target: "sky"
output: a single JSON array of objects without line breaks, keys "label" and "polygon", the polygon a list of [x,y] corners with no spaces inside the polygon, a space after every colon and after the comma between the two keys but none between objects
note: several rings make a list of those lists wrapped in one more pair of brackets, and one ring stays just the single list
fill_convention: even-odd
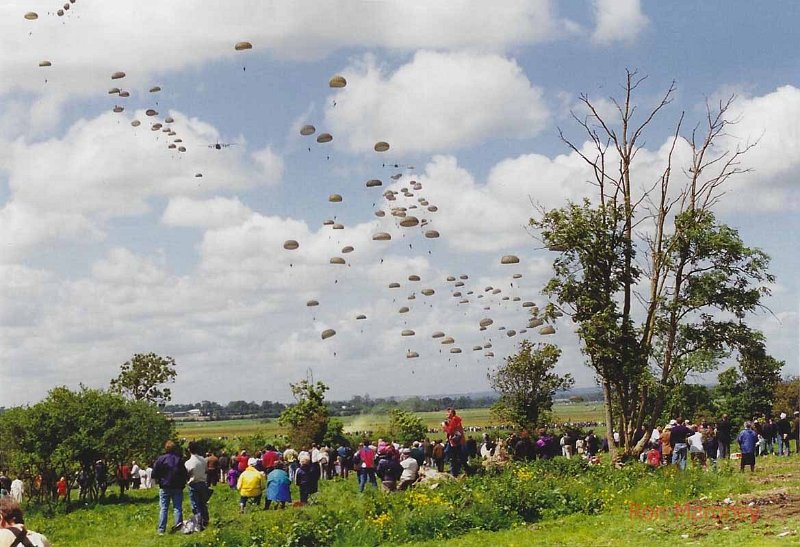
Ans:
[{"label": "sky", "polygon": [[[765,333],[769,352],[786,363],[784,374],[800,374],[796,243],[800,164],[800,59],[795,38],[800,12],[797,2],[775,2],[767,9],[744,0],[673,3],[626,0],[547,1],[307,0],[75,1],[60,17],[57,1],[7,0],[0,4],[0,329],[0,407],[37,402],[55,385],[105,387],[136,352],[173,356],[178,366],[172,401],[291,400],[289,383],[310,376],[330,386],[329,398],[485,392],[488,373],[524,339],[558,344],[564,352],[556,370],[572,374],[580,387],[595,385],[570,321],[560,321],[551,337],[527,328],[527,303],[546,304],[542,291],[554,258],[526,227],[537,205],[554,208],[592,193],[587,165],[559,139],[559,131],[581,148],[586,140],[570,114],[582,115],[579,95],[584,94],[610,116],[627,68],[647,77],[635,94],[643,113],[675,82],[674,99],[650,127],[633,173],[637,189],[650,185],[663,163],[677,119],[684,113],[683,136],[704,119],[706,105],[736,95],[720,148],[758,143],[741,161],[746,172],[730,180],[717,210],[720,219],[737,229],[746,243],[768,252],[776,279],[764,309],[747,320]],[[427,226],[402,227],[390,208],[404,207]],[[686,142],[679,142],[675,159],[687,167]],[[438,330],[455,340],[447,346],[431,336]],[[346,87],[329,87],[333,75],[345,76]],[[519,256],[519,264],[501,265],[504,255]],[[311,137],[299,134],[304,124],[316,127]],[[389,232],[391,241],[373,241],[377,232]],[[373,150],[379,140],[390,143],[388,152]],[[282,248],[289,239],[299,242],[296,251]],[[253,48],[237,51],[234,44],[245,41]],[[481,318],[494,323],[480,332]],[[318,144],[322,132],[334,139]]]}]

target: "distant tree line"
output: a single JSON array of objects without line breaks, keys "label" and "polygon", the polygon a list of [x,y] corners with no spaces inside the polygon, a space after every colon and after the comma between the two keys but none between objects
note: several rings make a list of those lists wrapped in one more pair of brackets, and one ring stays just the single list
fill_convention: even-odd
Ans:
[{"label": "distant tree line", "polygon": [[[418,396],[402,399],[393,397],[385,398],[372,398],[368,395],[357,395],[348,400],[342,401],[324,401],[329,416],[347,416],[363,414],[388,414],[391,410],[398,409],[413,412],[439,411],[451,407],[461,409],[490,407],[498,398],[494,395],[485,396],[433,397],[427,398]],[[242,417],[261,418],[278,418],[289,405],[283,403],[266,400],[259,403],[240,400],[231,401],[224,406],[216,402],[205,400],[197,403],[177,404],[167,404],[162,409],[168,413],[184,412],[198,408],[203,416],[216,420]]]}]

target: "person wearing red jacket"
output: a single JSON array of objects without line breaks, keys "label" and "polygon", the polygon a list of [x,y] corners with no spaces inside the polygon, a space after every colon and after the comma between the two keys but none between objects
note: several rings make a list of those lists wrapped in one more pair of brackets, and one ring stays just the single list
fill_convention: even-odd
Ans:
[{"label": "person wearing red jacket", "polygon": [[450,462],[450,473],[454,476],[458,476],[461,472],[462,465],[466,466],[466,458],[465,445],[466,441],[461,417],[456,414],[456,410],[452,408],[447,408],[447,417],[442,426],[447,438],[445,445],[445,456]]}]

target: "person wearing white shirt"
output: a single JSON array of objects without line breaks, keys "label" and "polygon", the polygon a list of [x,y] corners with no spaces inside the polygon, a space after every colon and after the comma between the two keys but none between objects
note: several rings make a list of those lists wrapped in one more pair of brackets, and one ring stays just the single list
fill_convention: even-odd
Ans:
[{"label": "person wearing white shirt", "polygon": [[694,432],[692,435],[687,438],[690,456],[692,460],[700,463],[705,468],[706,456],[703,446],[703,435],[698,426],[693,426]]},{"label": "person wearing white shirt", "polygon": [[398,490],[405,490],[415,482],[418,478],[419,464],[411,455],[410,449],[406,448],[401,451],[401,458],[400,465],[403,469],[399,481]]}]

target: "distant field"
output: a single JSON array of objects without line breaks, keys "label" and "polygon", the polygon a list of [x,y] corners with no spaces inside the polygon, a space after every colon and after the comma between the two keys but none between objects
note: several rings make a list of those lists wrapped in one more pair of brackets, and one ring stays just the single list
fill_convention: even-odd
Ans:
[{"label": "distant field", "polygon": [[[207,422],[176,422],[179,437],[190,439],[205,437],[215,438],[224,436],[230,438],[259,434],[269,437],[273,437],[285,433],[275,419],[244,419]],[[569,421],[573,422],[602,421],[602,402],[591,403],[559,404],[554,406],[553,410],[557,420],[561,422]],[[351,433],[359,431],[375,431],[386,429],[388,422],[388,414],[367,414],[362,415],[342,417],[346,432]],[[495,425],[498,423],[492,417],[488,408],[459,410],[465,426],[480,426]],[[444,412],[416,413],[429,429],[438,429],[444,417]]]}]

